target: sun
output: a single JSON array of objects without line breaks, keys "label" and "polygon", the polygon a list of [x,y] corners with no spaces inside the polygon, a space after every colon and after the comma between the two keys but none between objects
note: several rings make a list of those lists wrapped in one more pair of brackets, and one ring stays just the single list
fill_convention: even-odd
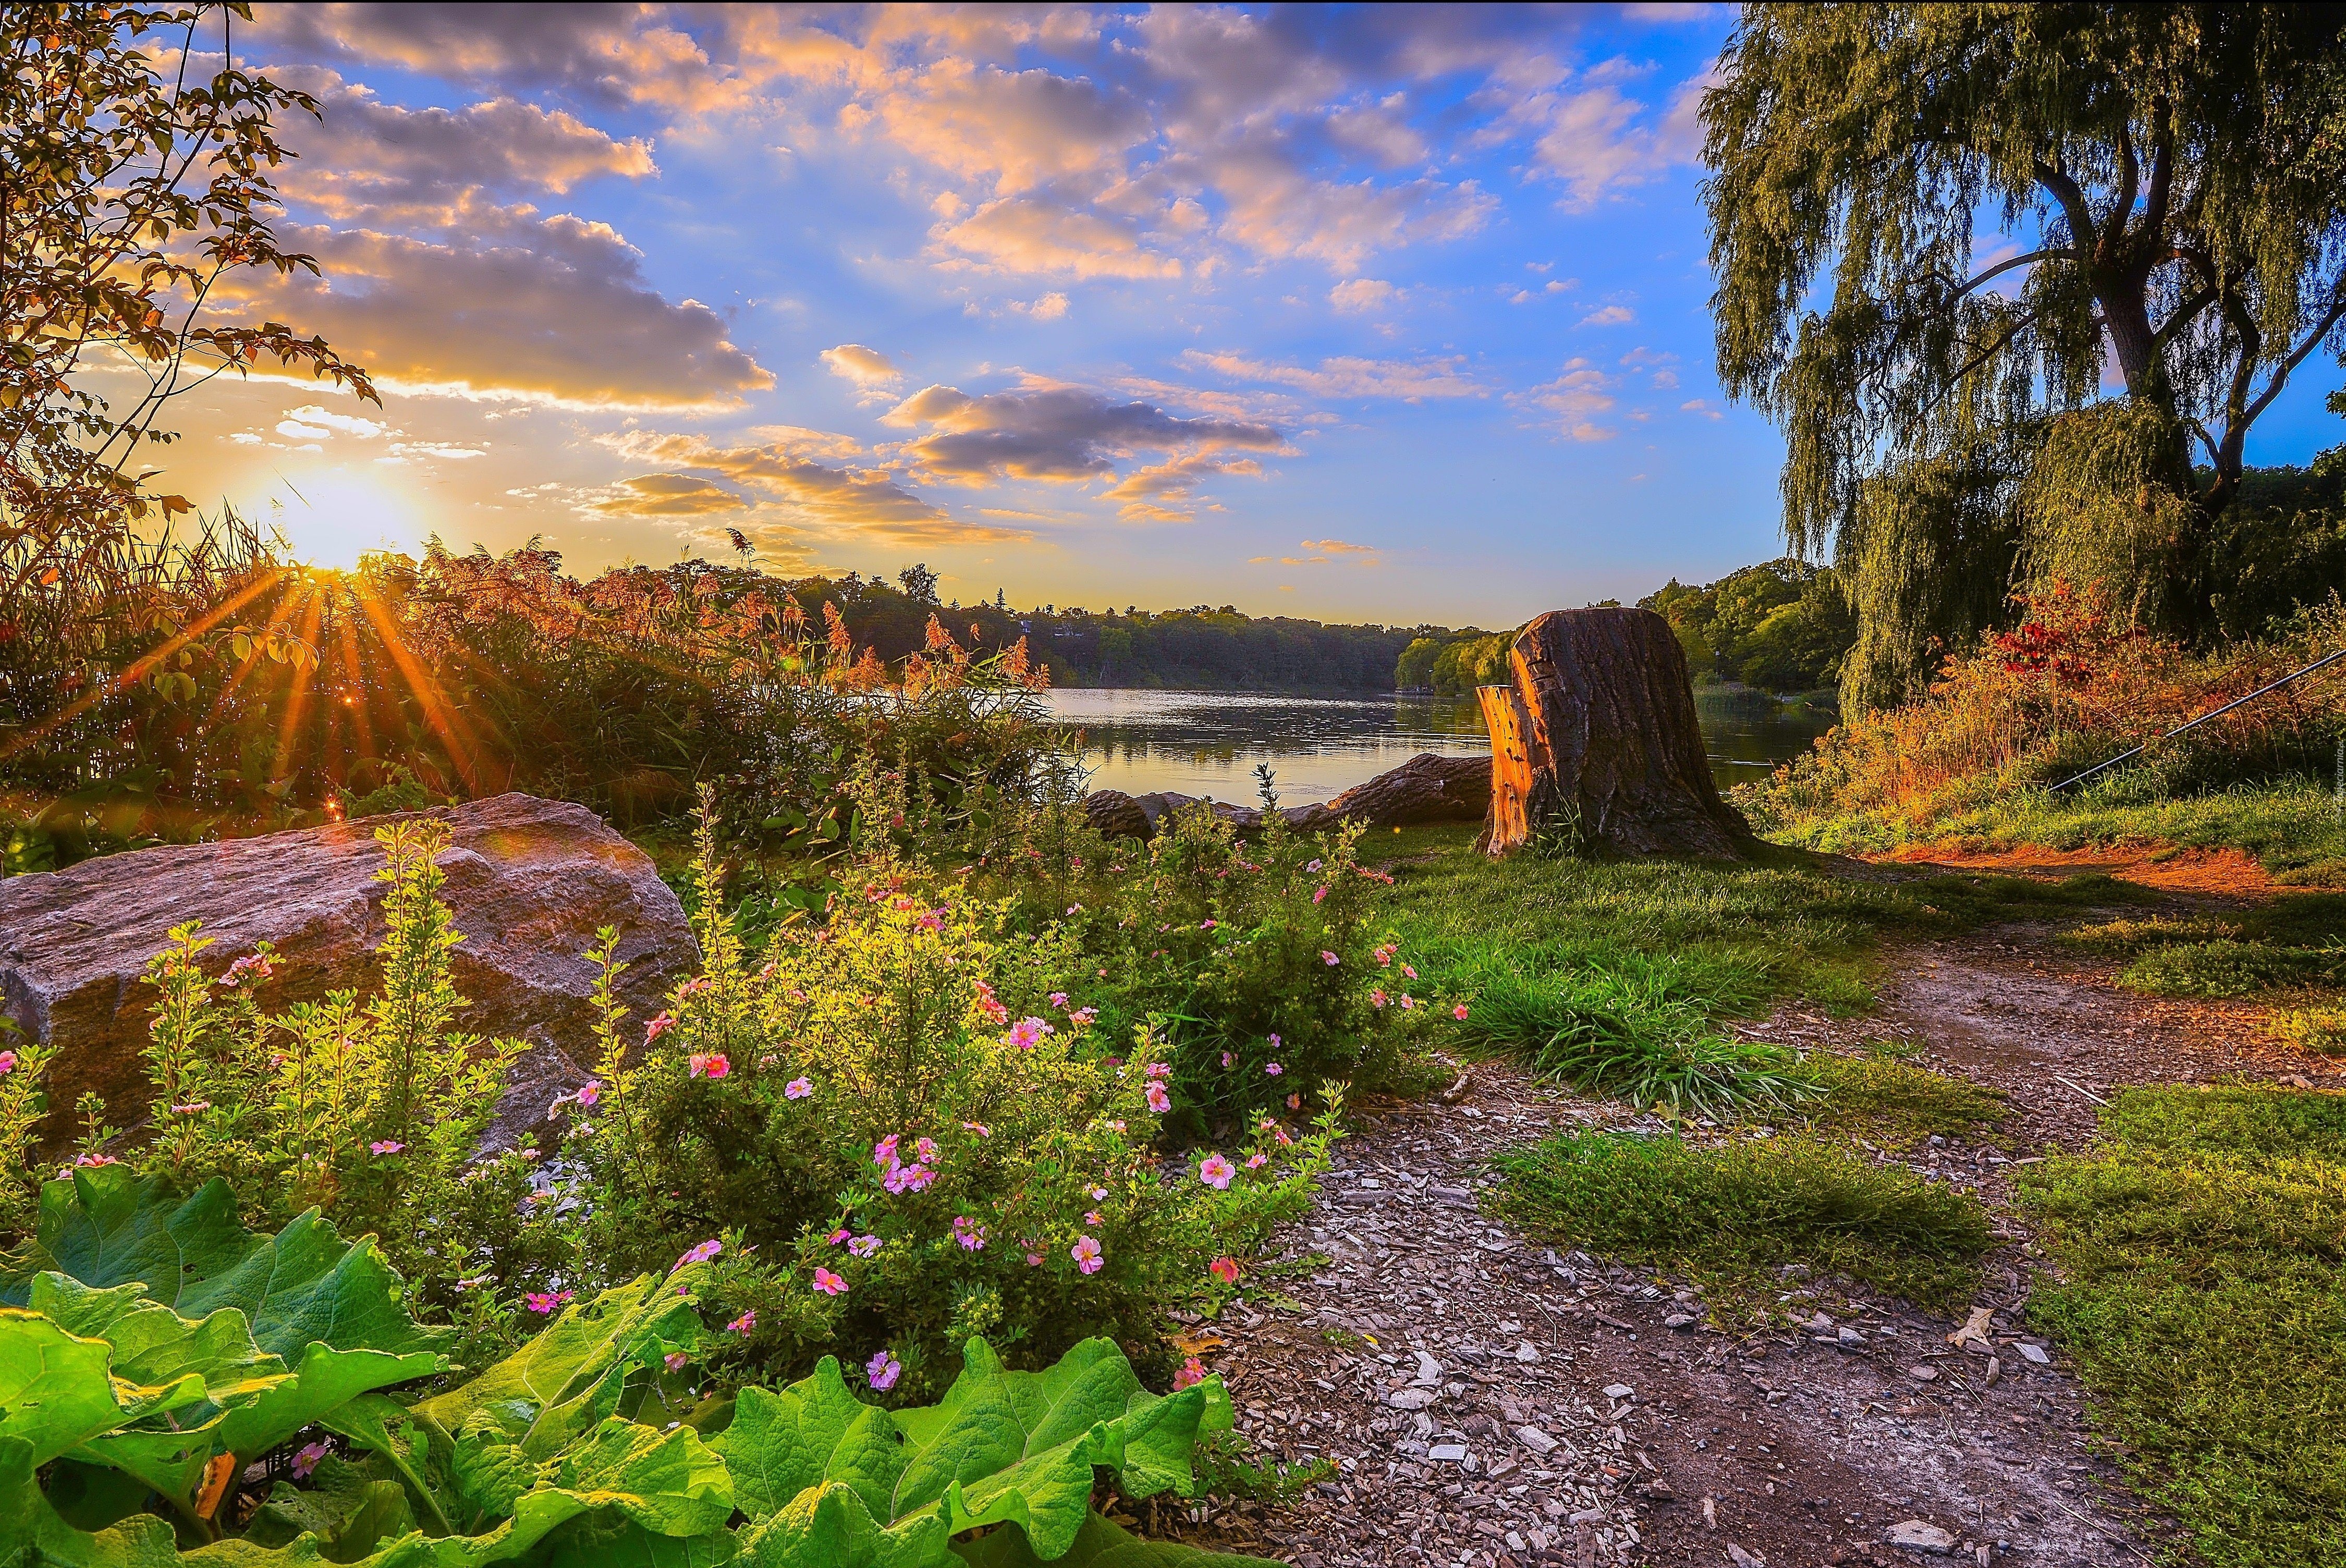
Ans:
[{"label": "sun", "polygon": [[401,489],[372,475],[356,475],[339,470],[326,470],[288,479],[271,498],[270,521],[282,533],[296,559],[311,565],[346,570],[355,567],[363,553],[413,549],[419,538],[412,501]]}]

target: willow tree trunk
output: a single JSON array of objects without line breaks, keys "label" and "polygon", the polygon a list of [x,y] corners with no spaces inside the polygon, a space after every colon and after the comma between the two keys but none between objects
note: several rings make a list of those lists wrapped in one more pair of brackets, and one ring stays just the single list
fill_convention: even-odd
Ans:
[{"label": "willow tree trunk", "polygon": [[1747,823],[1721,798],[1710,773],[1682,647],[1662,616],[1644,609],[1593,608],[1546,613],[1532,620],[1517,636],[1509,654],[1510,684],[1478,689],[1494,748],[1492,801],[1480,847],[1496,856],[1547,833],[1595,852],[1741,859],[1755,840]]}]

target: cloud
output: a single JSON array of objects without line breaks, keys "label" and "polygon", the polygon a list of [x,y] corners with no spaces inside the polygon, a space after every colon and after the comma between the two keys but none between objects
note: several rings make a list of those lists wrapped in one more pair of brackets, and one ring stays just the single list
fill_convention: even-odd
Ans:
[{"label": "cloud", "polygon": [[1120,222],[1041,199],[1015,197],[987,203],[959,221],[940,225],[931,232],[934,249],[947,262],[1006,272],[1129,280],[1181,277],[1184,268],[1180,259],[1148,249],[1130,228]]},{"label": "cloud", "polygon": [[[1276,564],[1291,566],[1331,564],[1340,560],[1349,560],[1356,565],[1375,566],[1382,564],[1382,556],[1378,547],[1353,544],[1336,539],[1301,540],[1301,548],[1315,553],[1305,556],[1280,556],[1276,558]],[[1269,564],[1274,559],[1269,556],[1250,557],[1250,564]]]},{"label": "cloud", "polygon": [[1611,439],[1617,432],[1596,422],[1617,406],[1614,379],[1581,357],[1568,361],[1556,379],[1510,396],[1515,406],[1540,411],[1547,422],[1576,441],[1593,443]]},{"label": "cloud", "polygon": [[1147,109],[1127,93],[1037,68],[1015,72],[974,68],[967,61],[949,57],[906,77],[878,97],[873,122],[900,147],[962,178],[989,185],[996,195],[1010,196],[1050,183],[1120,173],[1126,151],[1148,138],[1152,128]]},{"label": "cloud", "polygon": [[288,247],[315,253],[326,276],[271,280],[244,296],[256,310],[323,335],[346,357],[369,368],[389,388],[588,407],[708,408],[735,405],[745,392],[772,386],[772,376],[729,340],[721,317],[696,300],[668,301],[643,278],[639,254],[609,227],[563,215],[537,219],[525,212],[502,209],[461,244],[372,229],[280,229]]},{"label": "cloud", "polygon": [[1302,547],[1331,555],[1351,555],[1373,556],[1379,554],[1378,547],[1349,543],[1335,539],[1302,540]]},{"label": "cloud", "polygon": [[1723,419],[1721,412],[1708,405],[1705,400],[1698,398],[1685,402],[1680,406],[1682,412],[1691,412],[1714,421]]},{"label": "cloud", "polygon": [[461,221],[484,190],[566,192],[601,175],[637,180],[658,173],[648,139],[619,140],[566,113],[503,96],[458,109],[430,107],[413,109],[380,101],[372,89],[321,66],[276,69],[276,76],[319,97],[322,119],[298,117],[287,123],[286,143],[298,156],[280,174],[286,196],[339,220],[446,225]]},{"label": "cloud", "polygon": [[1681,83],[1659,123],[1638,123],[1646,107],[1606,82],[1576,93],[1541,95],[1530,114],[1541,127],[1534,149],[1535,168],[1566,186],[1566,207],[1583,209],[1622,190],[1649,182],[1698,159],[1701,145],[1700,95],[1715,79],[1708,73]]},{"label": "cloud", "polygon": [[757,499],[736,498],[736,509],[767,514],[761,520],[836,535],[873,537],[893,543],[937,546],[1015,542],[1033,537],[1026,533],[962,522],[909,491],[885,468],[842,468],[819,463],[788,442],[723,448],[693,434],[631,433],[607,442],[623,455],[670,471],[621,482],[624,488],[657,482],[667,488],[651,494],[675,496],[673,505],[699,507],[691,515],[718,515],[713,491],[721,491],[720,479]]},{"label": "cloud", "polygon": [[1348,357],[1323,359],[1316,368],[1265,362],[1231,351],[1211,351],[1191,350],[1181,355],[1183,363],[1212,370],[1233,379],[1291,386],[1315,396],[1330,398],[1396,398],[1409,401],[1484,395],[1487,390],[1465,374],[1464,356],[1413,361],[1382,361]]},{"label": "cloud", "polygon": [[[367,420],[352,413],[338,413],[317,403],[302,403],[300,409],[286,409],[286,419],[276,429],[281,434],[297,434],[307,442],[315,442],[327,434],[357,436],[364,442],[381,434],[400,434],[379,420]],[[296,430],[286,430],[286,425],[296,425]]]},{"label": "cloud", "polygon": [[1077,484],[1115,475],[1118,462],[1144,450],[1199,454],[1233,451],[1278,452],[1285,445],[1280,431],[1266,423],[1210,418],[1185,419],[1143,401],[1118,402],[1090,388],[1035,382],[1013,391],[974,396],[950,386],[931,386],[905,400],[883,418],[892,424],[929,429],[905,444],[903,455],[924,476],[955,484],[980,485],[1008,478]]},{"label": "cloud", "polygon": [[882,396],[901,384],[903,373],[884,353],[860,344],[846,343],[823,351],[819,357],[832,373],[853,383],[865,393]]},{"label": "cloud", "polygon": [[1138,469],[1103,493],[1106,498],[1121,502],[1120,516],[1128,521],[1184,522],[1193,518],[1197,486],[1209,478],[1234,473],[1258,478],[1266,476],[1261,463],[1253,458],[1229,458],[1214,453],[1194,453]]},{"label": "cloud", "polygon": [[1365,312],[1383,310],[1396,299],[1400,292],[1392,282],[1380,280],[1362,278],[1339,283],[1330,290],[1327,299],[1337,311],[1348,312]]},{"label": "cloud", "polygon": [[745,511],[747,504],[741,496],[705,478],[686,474],[655,473],[621,480],[587,501],[586,509],[601,515],[668,519],[706,517]]},{"label": "cloud", "polygon": [[1623,305],[1612,304],[1598,309],[1583,317],[1578,324],[1582,326],[1611,326],[1635,323],[1636,319],[1634,311]]}]

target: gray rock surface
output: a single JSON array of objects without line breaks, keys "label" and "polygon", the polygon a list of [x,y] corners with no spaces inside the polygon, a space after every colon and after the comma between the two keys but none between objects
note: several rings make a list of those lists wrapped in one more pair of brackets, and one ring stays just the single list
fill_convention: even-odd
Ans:
[{"label": "gray rock surface", "polygon": [[[163,846],[87,860],[65,871],[0,880],[0,1009],[31,1034],[59,1046],[47,1083],[54,1135],[83,1091],[103,1095],[114,1122],[128,1125],[142,1113],[148,1088],[139,1055],[154,992],[140,977],[172,925],[195,920],[214,942],[203,962],[215,975],[266,939],[281,961],[260,994],[270,1011],[345,986],[368,993],[378,981],[372,949],[382,935],[383,853],[373,830],[398,818],[374,818],[339,826],[198,845]],[[452,953],[456,987],[470,1000],[460,1026],[488,1035],[521,1038],[536,1047],[516,1062],[489,1146],[509,1145],[542,1117],[548,1101],[583,1083],[593,1023],[588,999],[595,971],[583,956],[603,924],[620,928],[624,999],[638,1021],[658,1012],[667,985],[699,959],[680,903],[647,856],[584,807],[514,793],[429,813],[451,824],[443,894],[464,939]]]}]

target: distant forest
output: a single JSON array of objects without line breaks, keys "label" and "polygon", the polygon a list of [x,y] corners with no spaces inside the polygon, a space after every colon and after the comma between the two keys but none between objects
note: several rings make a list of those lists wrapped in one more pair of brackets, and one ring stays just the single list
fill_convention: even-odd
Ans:
[{"label": "distant forest", "polygon": [[1398,659],[1413,639],[1460,636],[1447,627],[1328,625],[1300,618],[1250,616],[1227,605],[1158,610],[1039,606],[1015,609],[1004,599],[967,606],[940,602],[935,576],[923,565],[901,571],[895,583],[856,575],[803,579],[789,586],[811,615],[823,603],[836,603],[856,641],[892,661],[921,648],[932,613],[964,645],[992,649],[1026,637],[1031,656],[1048,666],[1055,686],[1284,692],[1392,690]]},{"label": "distant forest", "polygon": [[[811,614],[836,603],[856,640],[892,661],[920,648],[932,613],[964,645],[994,649],[1024,637],[1060,687],[1290,692],[1417,689],[1460,697],[1504,677],[1506,652],[1517,630],[1326,624],[1292,617],[1251,617],[1229,606],[1158,610],[1009,606],[1005,598],[972,606],[941,603],[933,573],[914,565],[892,582],[856,575],[803,579],[789,585]],[[1832,687],[1855,633],[1833,572],[1787,558],[1743,568],[1707,585],[1669,583],[1637,602],[1664,615],[1678,633],[1697,685],[1739,683],[1783,694]]]}]

